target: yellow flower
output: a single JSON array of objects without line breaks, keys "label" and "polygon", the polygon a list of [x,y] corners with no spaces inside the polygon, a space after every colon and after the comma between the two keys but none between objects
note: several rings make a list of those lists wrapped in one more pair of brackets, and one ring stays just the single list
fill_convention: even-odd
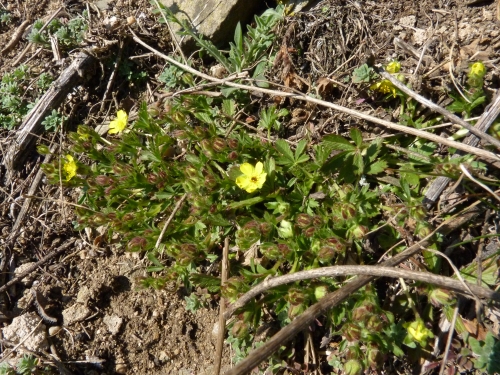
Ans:
[{"label": "yellow flower", "polygon": [[66,177],[66,181],[68,181],[76,175],[77,167],[73,157],[70,155],[66,155],[67,162],[63,162],[63,169],[65,173]]},{"label": "yellow flower", "polygon": [[241,164],[240,170],[244,174],[236,178],[236,183],[238,187],[250,193],[251,193],[262,187],[266,179],[267,174],[263,172],[263,165],[261,162],[257,162],[255,167],[248,163]]},{"label": "yellow flower", "polygon": [[473,64],[472,64],[470,68],[469,77],[476,77],[483,78],[486,73],[486,69],[485,65],[481,62],[477,62]]},{"label": "yellow flower", "polygon": [[125,128],[127,124],[128,118],[128,116],[126,112],[122,110],[117,111],[117,115],[116,119],[110,122],[109,127],[108,133],[110,134],[121,133]]},{"label": "yellow flower", "polygon": [[401,66],[400,62],[396,61],[391,61],[386,67],[386,71],[391,74],[394,74],[399,72],[401,68]]},{"label": "yellow flower", "polygon": [[377,82],[370,86],[370,89],[374,91],[379,91],[384,94],[391,93],[392,93],[394,99],[397,95],[397,91],[395,87],[388,79],[384,79],[384,80]]},{"label": "yellow flower", "polygon": [[433,332],[426,328],[424,321],[418,318],[416,321],[409,323],[404,324],[404,327],[407,328],[408,334],[412,339],[418,342],[423,346],[425,346],[428,338],[434,338]]}]

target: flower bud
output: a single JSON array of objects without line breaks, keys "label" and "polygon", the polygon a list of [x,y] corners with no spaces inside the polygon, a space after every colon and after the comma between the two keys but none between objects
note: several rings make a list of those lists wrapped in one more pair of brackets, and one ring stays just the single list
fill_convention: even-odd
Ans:
[{"label": "flower bud", "polygon": [[295,220],[298,227],[303,229],[307,228],[312,225],[312,217],[309,215],[305,213],[302,213],[298,214]]},{"label": "flower bud", "polygon": [[328,246],[330,246],[334,247],[337,252],[342,252],[345,250],[346,246],[345,242],[344,241],[340,239],[335,237],[332,237],[328,239],[327,238],[326,242]]},{"label": "flower bud", "polygon": [[316,230],[316,228],[314,227],[310,227],[306,229],[303,232],[303,233],[306,237],[310,237],[309,238],[313,236]]},{"label": "flower bud", "polygon": [[113,179],[107,176],[103,175],[100,175],[95,177],[95,183],[100,186],[109,186],[112,182],[113,184]]},{"label": "flower bud", "polygon": [[210,140],[208,139],[203,139],[200,141],[200,145],[204,154],[209,158],[213,158],[215,154]]},{"label": "flower bud", "polygon": [[205,186],[211,189],[217,186],[217,181],[215,177],[211,174],[207,174],[205,177]]},{"label": "flower bud", "polygon": [[288,291],[288,293],[286,297],[285,297],[288,302],[293,305],[297,305],[302,304],[306,301],[306,297],[304,293],[303,293],[301,289],[295,287],[291,287]]},{"label": "flower bud", "polygon": [[368,349],[366,358],[367,358],[368,365],[374,370],[378,368],[383,359],[382,353],[379,350],[379,349],[374,346],[373,346]]},{"label": "flower bud", "polygon": [[315,215],[312,220],[312,222],[313,226],[317,228],[323,225],[323,220],[320,216],[316,215]]},{"label": "flower bud", "polygon": [[236,243],[238,247],[243,250],[247,250],[256,242],[260,239],[261,234],[257,223],[257,228],[249,227],[251,228],[243,228],[237,231],[236,236]]},{"label": "flower bud", "polygon": [[122,221],[126,222],[134,220],[135,216],[133,213],[127,213],[122,217]]},{"label": "flower bud", "polygon": [[293,237],[293,232],[292,223],[286,220],[282,220],[278,229],[278,233],[281,238],[289,238]]},{"label": "flower bud", "polygon": [[146,238],[140,237],[134,237],[128,242],[127,247],[127,251],[135,252],[142,251],[146,248],[147,242]]},{"label": "flower bud", "polygon": [[172,138],[180,140],[185,140],[190,138],[189,134],[187,131],[178,129],[172,132]]},{"label": "flower bud", "polygon": [[314,295],[316,300],[318,301],[327,295],[328,292],[328,288],[324,285],[319,285],[314,288]]},{"label": "flower bud", "polygon": [[304,312],[306,308],[306,306],[302,304],[298,304],[300,305],[291,305],[289,310],[288,312],[288,316],[291,320],[292,319]]},{"label": "flower bud", "polygon": [[361,375],[363,372],[363,367],[360,361],[359,360],[351,359],[344,364],[344,374],[347,375]]},{"label": "flower bud", "polygon": [[232,139],[232,138],[227,140],[227,143],[230,149],[234,150],[238,149],[238,140],[236,139]]},{"label": "flower bud", "polygon": [[368,228],[366,226],[362,225],[355,225],[350,229],[354,238],[360,239],[364,237],[368,232]]},{"label": "flower bud", "polygon": [[347,341],[352,342],[357,341],[361,338],[362,330],[359,326],[353,323],[345,323],[342,329],[343,333],[343,334],[346,338]]},{"label": "flower bud", "polygon": [[362,321],[364,320],[366,316],[370,314],[370,310],[365,306],[363,305],[354,309],[351,317],[352,321]]},{"label": "flower bud", "polygon": [[263,222],[265,223],[260,223],[259,228],[260,231],[263,237],[267,237],[272,233],[273,229],[273,225],[267,222]]},{"label": "flower bud", "polygon": [[292,253],[292,251],[288,245],[283,243],[279,243],[281,244],[278,244],[278,248],[281,253],[285,258]]},{"label": "flower bud", "polygon": [[45,163],[41,165],[41,168],[45,174],[50,175],[55,173],[55,167],[51,164],[49,164]]},{"label": "flower bud", "polygon": [[337,253],[336,249],[330,246],[322,246],[319,251],[317,257],[319,261],[320,262],[324,264],[326,263],[330,263]]},{"label": "flower bud", "polygon": [[264,256],[269,259],[274,260],[279,259],[282,255],[277,245],[276,245],[272,243],[262,243],[260,246],[260,250],[263,255]]},{"label": "flower bud", "polygon": [[354,218],[356,214],[356,210],[354,206],[351,204],[346,203],[346,204],[341,205],[340,211],[341,215],[344,220],[348,220]]},{"label": "flower bud", "polygon": [[234,151],[230,152],[227,156],[227,158],[229,161],[233,161],[237,160],[238,156],[238,153]]},{"label": "flower bud", "polygon": [[205,129],[199,126],[196,126],[193,131],[194,136],[198,139],[202,139],[206,137],[207,135],[207,133]]},{"label": "flower bud", "polygon": [[216,152],[220,152],[224,151],[227,147],[226,141],[224,139],[217,137],[212,140],[212,146],[214,151]]},{"label": "flower bud", "polygon": [[429,294],[429,299],[432,304],[437,307],[446,306],[450,305],[453,300],[453,298],[451,292],[447,290],[440,288],[433,288]]},{"label": "flower bud", "polygon": [[243,278],[238,276],[237,278],[236,276],[228,279],[223,285],[221,291],[222,296],[232,302],[236,301],[240,293],[245,292],[247,288]]},{"label": "flower bud", "polygon": [[344,374],[347,375],[361,375],[363,372],[363,366],[359,360],[355,359],[351,359],[345,363],[344,366]]},{"label": "flower bud", "polygon": [[50,154],[50,149],[45,145],[41,144],[37,146],[37,152],[41,155],[46,155]]},{"label": "flower bud", "polygon": [[365,325],[367,329],[371,332],[380,332],[383,328],[383,324],[380,318],[376,315],[371,314],[373,315],[368,316],[368,318],[366,321]]},{"label": "flower bud", "polygon": [[244,321],[240,320],[236,321],[231,329],[231,332],[232,336],[241,339],[247,336],[248,334],[249,328],[248,323],[244,322]]}]

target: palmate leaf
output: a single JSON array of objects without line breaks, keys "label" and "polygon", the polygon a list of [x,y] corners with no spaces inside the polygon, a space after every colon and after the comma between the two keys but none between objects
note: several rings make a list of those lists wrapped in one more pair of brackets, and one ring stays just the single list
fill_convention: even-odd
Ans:
[{"label": "palmate leaf", "polygon": [[[292,150],[290,148],[289,144],[285,141],[281,139],[280,139],[276,141],[275,146],[277,150],[284,158],[284,159],[289,161],[293,164],[295,160]],[[279,163],[279,158],[278,161]]]},{"label": "palmate leaf", "polygon": [[348,140],[340,136],[336,135],[328,135],[323,138],[323,143],[329,147],[333,150],[350,151],[356,150],[356,146],[352,145]]},{"label": "palmate leaf", "polygon": [[190,275],[190,279],[192,283],[202,288],[206,288],[209,292],[214,293],[218,293],[220,290],[221,283],[221,279],[219,278],[203,274],[199,274],[195,273]]}]

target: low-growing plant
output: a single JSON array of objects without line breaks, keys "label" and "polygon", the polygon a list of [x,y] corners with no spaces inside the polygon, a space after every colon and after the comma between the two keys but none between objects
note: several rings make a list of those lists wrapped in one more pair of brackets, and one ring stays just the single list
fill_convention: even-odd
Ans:
[{"label": "low-growing plant", "polygon": [[3,362],[0,366],[0,375],[29,375],[33,374],[37,375],[52,374],[53,372],[48,368],[44,368],[40,366],[38,359],[31,355],[24,355],[23,357],[19,358],[17,364],[14,366],[9,365],[7,362]]},{"label": "low-growing plant", "polygon": [[82,43],[84,35],[87,29],[86,17],[87,19],[86,11],[84,11],[81,16],[78,16],[69,20],[65,25],[57,18],[51,21],[47,27],[42,31],[44,23],[42,20],[35,21],[27,38],[32,43],[46,47],[50,47],[50,42],[49,35],[54,35],[62,49],[67,50],[74,48]]},{"label": "low-growing plant", "polygon": [[[200,308],[207,293],[219,294],[231,302],[268,277],[349,262],[372,265],[387,251],[397,252],[402,249],[400,242],[407,228],[418,238],[430,234],[422,204],[422,178],[431,175],[454,175],[456,164],[446,158],[433,155],[434,145],[412,139],[409,153],[394,154],[379,138],[367,143],[359,129],[351,127],[350,139],[330,134],[317,143],[307,137],[295,143],[279,138],[279,119],[286,115],[284,110],[270,106],[260,112],[259,127],[269,130],[267,138],[251,133],[232,116],[248,103],[243,92],[237,99],[186,94],[170,98],[163,113],[142,103],[135,121],[130,123],[126,111],[120,110],[110,125],[107,139],[88,126],[80,125],[77,131],[69,134],[70,146],[60,158],[42,166],[50,182],[82,189],[74,228],[105,226],[110,237],[120,235],[119,249],[143,254],[150,261],[149,276],[141,280],[143,287],[163,288],[172,282],[189,293],[198,287],[204,293],[186,298],[186,307],[193,311]],[[430,325],[434,319],[434,308],[417,309],[412,300],[426,297],[439,308],[452,306],[452,297],[417,285],[417,289],[397,298],[393,306],[381,306],[376,290],[371,286],[365,287],[327,315],[326,324],[339,339],[340,351],[329,358],[330,363],[349,374],[358,374],[369,368],[377,369],[389,353],[402,358],[408,351],[427,350],[433,335]],[[264,319],[274,319],[285,325],[327,294],[339,288],[344,280],[324,278],[318,280],[306,280],[275,288],[240,309],[231,325],[229,339],[240,359],[253,347],[256,330]],[[213,266],[220,262],[225,237],[230,239],[229,278],[223,286]],[[166,69],[163,79],[169,88],[194,84],[194,80],[176,69]],[[217,53],[208,45],[197,41],[216,59],[227,62],[231,72],[247,65]],[[372,91],[382,91],[383,84],[374,83],[369,69],[358,73],[360,79],[372,84]],[[365,242],[369,233],[377,230],[377,248],[365,251]],[[244,44],[249,56],[261,56],[249,53],[252,42],[242,41],[238,30],[232,48]],[[439,263],[432,257],[427,257],[430,271],[439,272]],[[270,362],[273,371],[278,371],[279,361]],[[472,163],[471,157],[463,156],[462,162]],[[388,87],[386,94],[393,97],[394,91]]]}]

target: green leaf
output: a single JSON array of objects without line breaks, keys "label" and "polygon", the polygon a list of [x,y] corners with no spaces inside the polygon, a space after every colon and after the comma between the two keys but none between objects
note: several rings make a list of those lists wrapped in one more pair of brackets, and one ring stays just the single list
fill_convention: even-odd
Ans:
[{"label": "green leaf", "polygon": [[147,256],[148,260],[156,266],[161,268],[162,270],[164,267],[160,261],[151,253],[148,253]]},{"label": "green leaf", "polygon": [[215,214],[217,215],[210,215],[205,221],[206,223],[210,225],[221,226],[231,226],[232,224],[231,222],[227,220],[220,214]]},{"label": "green leaf", "polygon": [[239,21],[236,27],[234,37],[235,45],[237,52],[241,55],[245,54],[244,53],[243,46],[243,39],[241,23]]},{"label": "green leaf", "polygon": [[275,142],[275,146],[279,153],[287,159],[292,162],[294,162],[295,161],[294,156],[290,148],[289,144],[285,141],[281,139],[279,139]]},{"label": "green leaf", "polygon": [[298,159],[298,158],[304,151],[307,145],[307,141],[304,139],[302,139],[297,145],[295,152],[295,156],[294,159]]},{"label": "green leaf", "polygon": [[354,142],[359,149],[362,145],[363,140],[362,139],[362,134],[360,130],[354,127],[353,126],[350,130],[350,134],[351,138]]},{"label": "green leaf", "polygon": [[364,170],[364,165],[363,156],[358,152],[357,152],[353,154],[353,161],[354,173],[358,175],[359,175],[363,174]]},{"label": "green leaf", "polygon": [[234,202],[229,205],[228,206],[229,209],[237,209],[243,207],[249,207],[256,204],[261,202],[265,200],[263,199],[265,198],[258,196],[249,199],[237,202]]},{"label": "green leaf", "polygon": [[190,279],[192,283],[202,288],[207,288],[209,292],[214,293],[216,293],[220,291],[221,279],[217,277],[211,276],[204,274],[202,274],[194,273],[190,275]]},{"label": "green leaf", "polygon": [[323,138],[323,143],[329,147],[333,150],[352,151],[356,149],[356,146],[352,145],[348,140],[340,136],[336,135],[328,135]]},{"label": "green leaf", "polygon": [[379,160],[369,165],[369,168],[367,172],[365,172],[369,175],[377,174],[383,172],[388,166],[387,162],[383,160]]},{"label": "green leaf", "polygon": [[366,64],[364,64],[359,67],[355,69],[354,70],[352,77],[352,82],[355,83],[370,82],[371,78],[373,74],[373,69]]}]

